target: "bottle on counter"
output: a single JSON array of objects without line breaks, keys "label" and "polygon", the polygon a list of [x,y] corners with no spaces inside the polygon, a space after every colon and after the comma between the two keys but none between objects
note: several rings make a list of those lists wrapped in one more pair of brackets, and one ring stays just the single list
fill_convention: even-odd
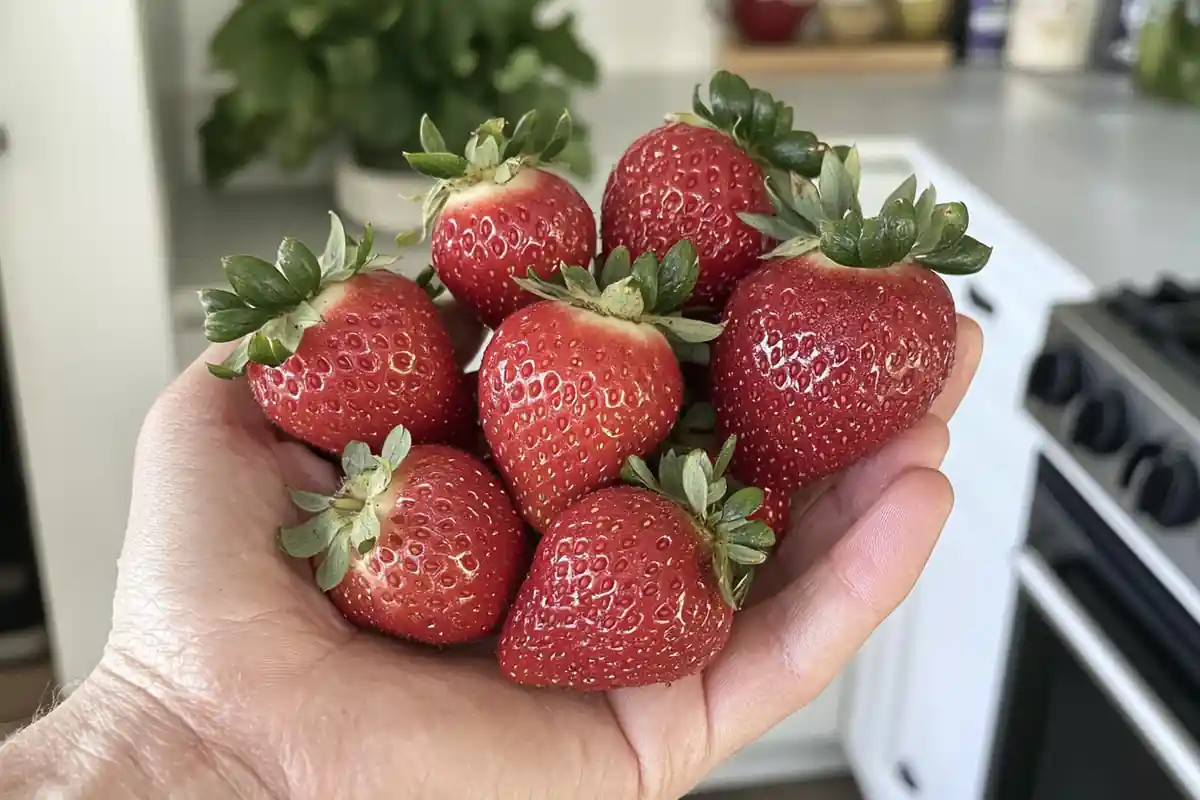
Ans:
[{"label": "bottle on counter", "polygon": [[818,7],[826,36],[832,42],[842,44],[858,44],[878,40],[886,34],[891,26],[892,19],[889,6],[882,0],[820,0]]},{"label": "bottle on counter", "polygon": [[1010,32],[1006,50],[1006,61],[1014,68],[1039,72],[1076,72],[1087,68],[1090,60],[1093,36],[1101,8],[1101,0],[1014,0]]},{"label": "bottle on counter", "polygon": [[1009,9],[1007,0],[970,0],[966,18],[966,25],[962,58],[967,64],[993,65],[998,64],[1002,59],[1009,26]]},{"label": "bottle on counter", "polygon": [[932,39],[941,34],[950,15],[952,5],[950,0],[896,0],[901,35],[908,41],[920,41]]},{"label": "bottle on counter", "polygon": [[1092,65],[1101,70],[1126,72],[1132,68],[1136,60],[1136,43],[1150,0],[1104,0],[1099,17],[1092,46]]}]

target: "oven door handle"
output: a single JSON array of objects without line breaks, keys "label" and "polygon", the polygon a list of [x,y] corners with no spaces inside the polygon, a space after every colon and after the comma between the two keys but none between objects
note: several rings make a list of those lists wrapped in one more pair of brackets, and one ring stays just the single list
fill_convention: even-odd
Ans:
[{"label": "oven door handle", "polygon": [[1200,747],[1142,679],[1037,552],[1025,546],[1016,555],[1016,570],[1021,584],[1027,595],[1102,690],[1127,718],[1163,766],[1192,797],[1200,798]]}]

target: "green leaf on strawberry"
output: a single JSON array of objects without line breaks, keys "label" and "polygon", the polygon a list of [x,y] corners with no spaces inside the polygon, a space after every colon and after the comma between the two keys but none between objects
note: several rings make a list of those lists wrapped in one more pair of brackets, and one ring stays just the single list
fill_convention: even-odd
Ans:
[{"label": "green leaf on strawberry", "polygon": [[617,246],[599,269],[599,281],[583,267],[564,264],[561,269],[562,283],[544,280],[531,270],[526,278],[513,278],[520,287],[543,298],[565,302],[599,314],[637,323],[648,323],[660,329],[672,344],[696,344],[710,341],[720,335],[723,326],[681,316],[679,312],[695,287],[699,266],[695,247],[686,239],[674,245],[660,261],[649,250],[631,263],[628,250]]},{"label": "green leaf on strawberry", "polygon": [[682,454],[676,449],[667,450],[659,460],[658,479],[640,457],[630,457],[622,471],[623,480],[667,497],[688,512],[698,533],[711,550],[713,572],[725,602],[736,610],[743,605],[749,588],[751,567],[764,563],[776,541],[773,531],[764,522],[747,519],[763,505],[764,493],[756,487],[742,487],[728,495],[730,483],[725,474],[736,446],[736,437],[730,436],[725,442],[715,463],[711,460],[707,451],[700,447]]},{"label": "green leaf on strawberry", "polygon": [[689,124],[709,127],[728,133],[762,168],[789,171],[811,178],[820,174],[824,154],[832,149],[810,131],[793,130],[794,109],[760,88],[752,87],[740,76],[725,70],[719,70],[711,77],[708,88],[709,104],[704,103],[699,83],[695,86],[691,113],[671,114],[668,119]]},{"label": "green leaf on strawberry", "polygon": [[629,249],[622,245],[614,248],[602,265],[600,273],[600,281],[602,286],[608,286],[618,282],[632,274],[632,264]]},{"label": "green leaf on strawberry", "polygon": [[218,378],[231,379],[241,376],[250,362],[277,367],[292,356],[300,345],[304,331],[321,323],[322,317],[311,302],[330,285],[348,280],[361,272],[385,267],[392,262],[372,256],[373,232],[369,224],[360,243],[347,236],[340,218],[331,212],[331,233],[323,253],[319,258],[304,243],[286,237],[279,246],[275,265],[250,255],[236,255],[223,258],[222,266],[232,291],[211,288],[200,291],[200,301],[205,313],[204,334],[210,342],[241,341],[220,364],[208,364],[209,372]]},{"label": "green leaf on strawberry", "polygon": [[824,154],[819,181],[813,182],[796,175],[776,170],[767,172],[767,189],[776,213],[772,216],[744,213],[738,215],[744,222],[781,243],[763,258],[796,257],[817,249],[832,262],[848,267],[884,268],[908,261],[946,275],[963,275],[980,271],[989,261],[993,249],[966,235],[970,217],[963,202],[937,203],[936,189],[930,185],[918,197],[916,176],[907,177],[886,199],[878,216],[863,218],[858,197],[860,162],[856,147],[841,155],[834,150]]},{"label": "green leaf on strawberry", "polygon": [[574,135],[574,122],[569,112],[564,110],[558,118],[548,140],[539,146],[535,136],[538,123],[538,112],[534,109],[524,114],[517,122],[509,135],[505,134],[506,120],[498,118],[489,119],[479,126],[468,140],[462,154],[448,152],[445,140],[433,120],[427,115],[423,116],[420,125],[420,140],[424,152],[405,152],[404,157],[414,170],[438,181],[422,199],[422,228],[411,237],[418,241],[429,236],[437,219],[451,196],[456,192],[484,183],[505,184],[511,181],[522,169],[559,164]]},{"label": "green leaf on strawberry", "polygon": [[371,551],[380,535],[379,502],[391,485],[393,476],[412,448],[412,435],[402,426],[397,426],[386,439],[379,455],[374,455],[365,443],[356,440],[347,445],[341,459],[345,480],[336,494],[329,496],[288,488],[292,501],[301,510],[314,515],[297,526],[281,528],[279,535],[280,547],[289,555],[300,558],[322,557],[316,572],[317,583],[324,592],[340,584],[349,566],[349,548],[353,547],[361,556]]}]

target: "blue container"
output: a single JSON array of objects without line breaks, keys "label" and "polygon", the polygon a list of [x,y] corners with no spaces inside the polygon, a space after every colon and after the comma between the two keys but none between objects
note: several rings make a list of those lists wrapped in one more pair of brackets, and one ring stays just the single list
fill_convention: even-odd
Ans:
[{"label": "blue container", "polygon": [[1003,56],[1009,25],[1009,9],[1007,0],[971,0],[967,20],[965,59],[968,63],[989,64],[998,64]]}]

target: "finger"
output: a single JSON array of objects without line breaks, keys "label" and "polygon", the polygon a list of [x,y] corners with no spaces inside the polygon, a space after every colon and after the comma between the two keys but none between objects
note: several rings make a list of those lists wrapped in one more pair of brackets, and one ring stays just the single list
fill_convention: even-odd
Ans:
[{"label": "finger", "polygon": [[903,473],[914,468],[938,469],[949,447],[949,433],[945,423],[935,416],[927,415],[914,426],[898,435],[875,454],[859,462],[842,475],[804,511],[796,513],[794,504],[787,536],[773,558],[760,569],[755,581],[755,602],[760,602],[800,576],[828,552],[841,536],[869,511],[886,489]]},{"label": "finger", "polygon": [[705,674],[712,762],[717,764],[814,699],[846,664],[869,635],[909,593],[926,562],[952,507],[952,490],[945,476],[924,468],[907,471],[890,485],[873,507],[813,568],[765,603],[739,613],[728,646]]},{"label": "finger", "polygon": [[217,378],[209,372],[207,364],[219,364],[235,347],[235,343],[212,344],[182,371],[168,387],[158,401],[148,423],[156,421],[156,413],[165,412],[172,416],[185,415],[190,422],[207,427],[206,433],[214,433],[212,426],[227,426],[244,431],[269,432],[273,428],[253,398],[245,379],[239,378],[228,380]]},{"label": "finger", "polygon": [[[954,364],[942,391],[932,404],[928,414],[948,422],[960,404],[977,370],[982,350],[982,332],[977,323],[964,315],[959,315]],[[792,521],[800,517],[829,491],[840,484],[845,472],[826,477],[815,484],[800,489],[792,496],[788,516]],[[928,465],[935,467],[941,464],[939,460]]]},{"label": "finger", "polygon": [[934,401],[929,412],[945,421],[949,421],[961,403],[979,366],[984,342],[982,330],[974,320],[964,315],[959,315],[954,366],[941,393]]},{"label": "finger", "polygon": [[[273,533],[281,524],[296,524],[299,515],[288,499],[285,486],[328,494],[337,485],[332,466],[300,444],[288,440],[271,424],[253,398],[244,380],[221,380],[208,373],[205,363],[217,363],[229,348],[216,345],[187,367],[158,399],[144,423],[137,445],[130,533],[138,541],[145,530],[147,536],[183,537],[189,526],[183,521],[190,517],[210,520],[204,536],[176,545],[211,552],[247,547],[265,551],[275,547]],[[271,536],[245,536],[245,531],[271,532]],[[163,524],[180,516],[179,526]],[[224,480],[212,480],[215,473]]]},{"label": "finger", "polygon": [[[880,452],[863,460],[840,475],[833,476],[812,487],[801,490],[792,498],[789,533],[800,528],[806,532],[800,541],[810,543],[822,537],[812,535],[810,527],[814,521],[805,518],[809,510],[817,508],[819,514],[827,513],[831,507],[848,509],[848,514],[835,514],[831,524],[834,530],[845,530],[847,525],[863,511],[862,502],[874,500],[872,492],[883,487],[903,469],[919,466],[939,468],[949,447],[949,435],[945,425],[957,410],[977,370],[982,350],[982,330],[971,318],[959,314],[954,367],[943,389],[926,416],[886,445]],[[858,500],[846,504],[847,495]],[[825,499],[833,492],[833,499]]]},{"label": "finger", "polygon": [[289,486],[314,491],[329,491],[332,472],[327,461],[313,453],[308,447],[289,439],[271,423],[253,397],[244,378],[226,380],[215,377],[208,370],[207,365],[220,362],[235,345],[231,343],[212,345],[183,371],[164,393],[147,423],[147,428],[159,421],[156,416],[167,416],[171,428],[178,429],[180,420],[186,420],[196,433],[204,438],[223,437],[240,442],[253,441],[274,450],[278,454]]}]

